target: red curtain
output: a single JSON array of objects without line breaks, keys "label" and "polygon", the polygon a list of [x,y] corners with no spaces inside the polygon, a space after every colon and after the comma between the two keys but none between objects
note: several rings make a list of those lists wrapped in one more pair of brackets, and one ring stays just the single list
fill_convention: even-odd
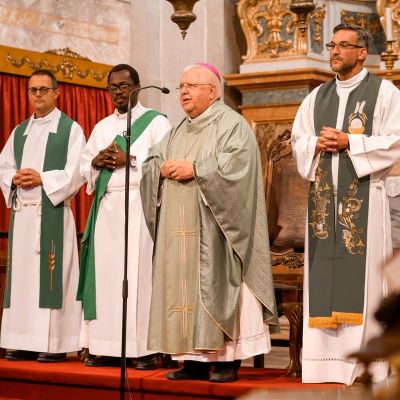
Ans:
[{"label": "red curtain", "polygon": [[[112,113],[114,108],[107,92],[105,89],[87,87],[59,82],[59,96],[57,100],[57,105],[60,110],[64,112],[71,118],[79,123],[85,134],[86,138],[88,138],[95,124],[101,119]],[[0,119],[0,148],[2,149],[15,126],[30,116],[32,112],[28,99],[27,87],[29,78],[15,75],[0,73],[0,90],[1,96]],[[78,231],[83,231],[90,206],[91,199],[86,195],[84,186],[82,187],[72,203],[72,207],[75,215],[77,228]],[[5,206],[4,197],[0,194],[0,231],[4,231],[8,230],[9,211]],[[4,249],[4,241],[0,245]]]}]

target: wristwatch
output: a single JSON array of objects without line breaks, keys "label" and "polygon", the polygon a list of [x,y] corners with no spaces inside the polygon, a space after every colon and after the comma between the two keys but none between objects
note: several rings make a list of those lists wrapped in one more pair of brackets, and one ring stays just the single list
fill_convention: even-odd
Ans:
[{"label": "wristwatch", "polygon": [[130,165],[132,168],[136,168],[137,166],[136,157],[134,156],[130,156]]}]

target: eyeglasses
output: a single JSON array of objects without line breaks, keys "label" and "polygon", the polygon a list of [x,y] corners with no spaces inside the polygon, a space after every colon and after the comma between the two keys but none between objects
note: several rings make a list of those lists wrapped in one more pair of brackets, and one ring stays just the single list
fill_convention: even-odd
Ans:
[{"label": "eyeglasses", "polygon": [[123,92],[123,91],[127,91],[130,87],[134,86],[134,85],[127,83],[122,83],[118,85],[114,84],[112,84],[106,87],[110,92],[114,92],[114,93],[118,91],[119,90]]},{"label": "eyeglasses", "polygon": [[28,93],[32,95],[37,95],[39,91],[41,95],[45,95],[47,94],[49,90],[55,90],[58,88],[46,87],[42,87],[38,88],[34,87],[29,87],[28,89]]},{"label": "eyeglasses", "polygon": [[334,49],[336,46],[339,51],[344,51],[353,48],[363,48],[366,46],[362,46],[355,44],[350,43],[348,42],[345,41],[337,43],[332,42],[325,44],[326,49],[329,51],[335,50]]},{"label": "eyeglasses", "polygon": [[214,87],[215,86],[209,83],[182,83],[175,89],[181,90],[186,89],[189,91],[190,91],[200,86],[204,86],[206,85]]}]

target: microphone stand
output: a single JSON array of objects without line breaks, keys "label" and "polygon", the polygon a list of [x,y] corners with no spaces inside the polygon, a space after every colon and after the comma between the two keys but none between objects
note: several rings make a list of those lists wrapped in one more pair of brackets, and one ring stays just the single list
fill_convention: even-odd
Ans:
[{"label": "microphone stand", "polygon": [[128,267],[128,259],[129,217],[129,193],[130,171],[130,158],[131,136],[131,98],[133,94],[147,88],[155,88],[166,94],[170,93],[169,89],[165,87],[161,87],[150,85],[151,86],[140,87],[136,88],[129,92],[127,116],[127,127],[125,136],[126,144],[125,181],[125,192],[124,190],[125,197],[124,202],[125,206],[124,235],[124,272],[122,286],[122,296],[123,300],[122,315],[122,325],[121,348],[121,363],[120,386],[120,400],[124,400],[125,394],[126,366],[126,341],[127,315],[128,283],[127,275]]}]

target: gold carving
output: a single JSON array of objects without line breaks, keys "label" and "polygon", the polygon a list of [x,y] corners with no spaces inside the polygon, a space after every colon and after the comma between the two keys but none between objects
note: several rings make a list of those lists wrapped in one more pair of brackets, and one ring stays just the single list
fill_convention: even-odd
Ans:
[{"label": "gold carving", "polygon": [[41,69],[47,69],[55,74],[61,70],[63,77],[69,80],[72,80],[74,75],[76,75],[81,78],[85,78],[89,76],[93,77],[95,80],[100,81],[104,79],[107,75],[107,72],[100,73],[96,73],[92,68],[85,70],[80,70],[69,58],[64,58],[63,62],[54,65],[49,63],[44,57],[39,62],[34,62],[30,57],[26,56],[18,60],[9,53],[6,56],[6,60],[15,67],[19,68],[26,64],[34,71]]},{"label": "gold carving", "polygon": [[287,0],[240,0],[238,4],[237,10],[241,25],[246,38],[247,46],[247,53],[243,58],[244,62],[256,61],[260,61],[278,57],[295,55],[307,53],[307,37],[302,37],[296,25],[296,16],[289,9],[290,2]]},{"label": "gold carving", "polygon": [[359,12],[350,14],[350,12],[346,10],[341,10],[341,20],[345,23],[360,26],[367,30],[373,35],[378,31],[380,27],[380,23],[378,17],[375,18],[373,14]]},{"label": "gold carving", "polygon": [[357,229],[354,221],[359,217],[358,213],[362,206],[363,201],[354,197],[358,190],[358,179],[353,179],[353,180],[349,187],[348,197],[343,197],[338,206],[338,222],[347,229],[343,229],[342,237],[344,245],[349,253],[355,255],[363,255],[365,245],[360,237],[360,233],[363,233],[363,228]]},{"label": "gold carving", "polygon": [[45,53],[50,54],[55,54],[61,56],[86,60],[91,61],[90,59],[86,57],[79,54],[80,53],[75,52],[68,47],[64,47],[66,48],[58,49],[52,49],[45,51]]},{"label": "gold carving", "polygon": [[324,44],[323,43],[322,30],[323,21],[325,17],[326,13],[326,5],[325,3],[321,6],[316,8],[310,15],[310,17],[314,23],[314,31],[313,40],[319,44],[320,45]]},{"label": "gold carving", "polygon": [[331,202],[330,198],[331,194],[331,188],[328,184],[327,179],[328,172],[321,169],[321,163],[326,160],[321,160],[320,165],[317,169],[316,174],[314,185],[312,185],[310,190],[314,207],[312,211],[311,220],[310,224],[313,230],[313,236],[314,236],[320,239],[324,239],[328,238],[329,230],[328,225],[326,220],[329,215],[327,211],[327,205]]}]

